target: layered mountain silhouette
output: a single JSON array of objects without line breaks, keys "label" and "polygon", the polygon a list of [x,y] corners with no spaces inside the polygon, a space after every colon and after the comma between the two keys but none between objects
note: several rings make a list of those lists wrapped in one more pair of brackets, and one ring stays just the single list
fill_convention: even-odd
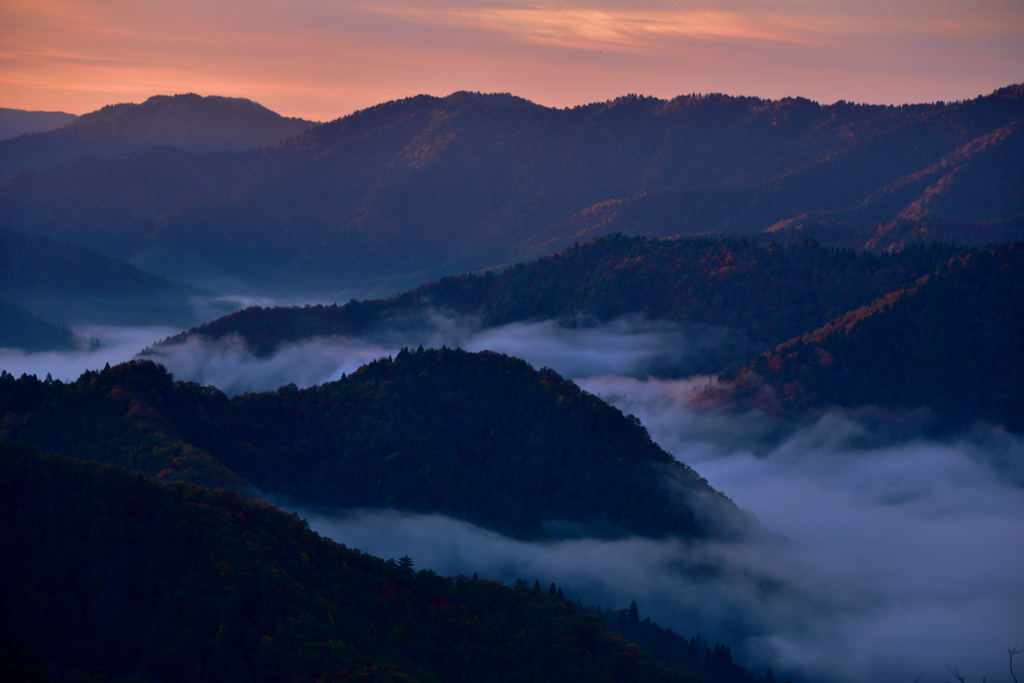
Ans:
[{"label": "layered mountain silhouette", "polygon": [[318,124],[295,118],[285,118],[254,102],[244,99],[186,94],[153,97],[140,104],[115,104],[70,120],[55,130],[0,141],[0,178],[20,170],[48,169],[81,156],[113,157],[149,147],[163,145],[199,152],[215,150],[243,150],[267,145],[303,132]]},{"label": "layered mountain silhouette", "polygon": [[318,337],[363,338],[372,341],[379,332],[427,321],[430,312],[461,316],[480,329],[519,321],[556,320],[568,326],[587,326],[631,315],[696,328],[714,341],[683,367],[657,368],[658,374],[724,373],[728,391],[711,391],[706,398],[794,413],[836,406],[930,407],[951,426],[981,418],[1024,432],[1017,407],[1024,399],[1018,388],[1024,387],[1024,292],[1024,242],[981,248],[934,243],[879,253],[822,247],[812,240],[785,245],[728,238],[646,239],[614,235],[499,272],[448,277],[392,298],[341,305],[243,309],[168,339],[145,351],[154,358],[192,340],[240,339],[255,355],[270,356],[286,344]]},{"label": "layered mountain silhouette", "polygon": [[[125,468],[37,453],[23,445],[0,442],[0,510],[8,522],[0,531],[4,590],[0,596],[3,654],[0,675],[10,681],[88,680],[93,681],[160,680],[324,681],[328,680],[419,681],[567,681],[572,680],[694,683],[705,680],[684,669],[669,669],[605,626],[591,611],[561,596],[464,576],[444,578],[429,570],[416,571],[410,558],[382,560],[317,535],[297,516],[231,492],[178,483],[161,483]],[[762,680],[729,663],[730,668],[716,667],[714,681],[752,683]],[[714,662],[710,649],[703,661]]]},{"label": "layered mountain silhouette", "polygon": [[30,111],[6,108],[0,108],[0,141],[26,134],[42,133],[58,128],[75,120],[78,116],[62,112],[38,111]]},{"label": "layered mountain silhouette", "polygon": [[77,338],[67,327],[56,325],[41,318],[25,308],[0,299],[0,348],[20,349],[31,352],[54,351],[72,351],[78,348]]},{"label": "layered mountain silhouette", "polygon": [[228,397],[214,388],[178,382],[152,361],[134,361],[98,372],[88,372],[71,384],[0,374],[0,439],[25,442],[45,451],[128,466],[167,480],[184,480],[214,486],[282,494],[296,505],[331,509],[384,508],[440,513],[519,538],[557,538],[562,528],[574,528],[587,535],[616,538],[628,535],[738,538],[757,531],[756,523],[686,465],[679,463],[653,442],[635,417],[629,417],[549,370],[536,371],[523,361],[498,354],[444,349],[409,351],[371,363],[341,380],[302,390],[287,386],[275,392]]},{"label": "layered mountain silhouette", "polygon": [[1024,86],[1012,86],[970,101],[900,106],[822,105],[803,99],[766,100],[712,95],[683,96],[669,101],[634,96],[564,110],[545,108],[514,96],[459,93],[443,98],[421,96],[379,105],[323,125],[272,146],[245,152],[194,153],[165,147],[137,152],[118,159],[80,159],[45,173],[13,175],[0,183],[3,227],[53,236],[87,245],[172,278],[194,283],[232,277],[250,286],[281,291],[396,291],[440,276],[533,258],[612,231],[657,236],[710,233],[760,234],[771,229],[779,240],[812,237],[825,244],[883,248],[936,238],[971,244],[1021,235],[1021,120],[1024,116]]},{"label": "layered mountain silhouette", "polygon": [[208,293],[142,271],[123,261],[109,257],[91,249],[43,237],[0,229],[0,250],[4,255],[4,266],[0,271],[0,297],[25,308],[47,320],[68,324],[181,325],[196,321],[195,298]]},{"label": "layered mountain silhouette", "polygon": [[1024,241],[992,248],[973,250],[951,260],[934,272],[766,352],[731,379],[731,399],[773,409],[804,411],[832,406],[855,407],[869,406],[908,407],[929,406],[949,424],[962,424],[977,420],[991,421],[1019,432],[1024,431],[1024,360]]}]

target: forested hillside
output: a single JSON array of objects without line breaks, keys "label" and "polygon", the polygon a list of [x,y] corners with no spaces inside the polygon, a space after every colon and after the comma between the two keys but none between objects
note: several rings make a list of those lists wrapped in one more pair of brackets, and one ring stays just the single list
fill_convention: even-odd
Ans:
[{"label": "forested hillside", "polygon": [[442,350],[401,352],[395,359],[375,361],[342,380],[302,390],[291,387],[229,399],[215,388],[177,382],[155,363],[134,361],[99,372],[89,372],[70,385],[2,374],[0,381],[0,439],[23,441],[48,452],[125,465],[161,477],[284,495],[296,505],[330,508],[395,508],[412,512],[438,512],[520,538],[545,538],[567,524],[591,535],[614,538],[629,534],[734,537],[753,531],[756,523],[686,465],[677,462],[652,441],[641,424],[548,370],[534,371],[524,361],[497,354]]},{"label": "forested hillside", "polygon": [[67,328],[52,324],[35,315],[30,311],[22,307],[0,299],[0,348],[20,349],[32,352],[51,351],[69,351],[77,348],[74,334]]},{"label": "forested hillside", "polygon": [[142,325],[149,324],[188,325],[197,319],[192,299],[207,293],[140,270],[123,261],[111,258],[91,249],[42,237],[0,229],[0,250],[4,255],[4,265],[0,272],[0,296],[24,307],[45,318],[68,324],[93,323]]},{"label": "forested hillside", "polygon": [[60,128],[0,142],[0,179],[18,170],[45,170],[82,156],[112,157],[158,145],[165,145],[198,152],[216,150],[244,150],[274,143],[307,130],[318,124],[300,119],[283,117],[256,103],[244,99],[186,94],[182,95],[152,97],[140,104],[113,104],[79,117],[73,117]]},{"label": "forested hillside", "polygon": [[[215,340],[237,334],[256,354],[269,355],[286,343],[321,336],[368,336],[395,323],[396,317],[428,309],[470,316],[483,328],[523,320],[555,319],[567,325],[587,325],[630,314],[688,325],[717,325],[742,332],[747,343],[731,338],[701,359],[700,372],[725,373],[729,383],[739,382],[726,398],[795,410],[873,405],[932,408],[941,414],[958,415],[958,421],[982,418],[1019,430],[1024,372],[1018,359],[1024,356],[1024,299],[1019,288],[1024,280],[1021,242],[981,249],[931,243],[880,254],[823,248],[811,240],[785,245],[728,239],[647,240],[614,235],[503,271],[444,278],[391,299],[336,305],[243,310],[163,341],[150,352],[156,356],[192,339]],[[763,353],[756,363],[741,371],[739,367]]]},{"label": "forested hillside", "polygon": [[[269,354],[285,343],[318,336],[359,335],[388,324],[395,316],[429,308],[479,317],[479,324],[486,327],[526,320],[557,319],[568,324],[586,324],[632,315],[678,323],[723,326],[744,333],[757,347],[773,346],[930,273],[964,250],[950,245],[917,246],[895,253],[874,254],[824,248],[810,240],[800,244],[758,243],[744,239],[698,239],[660,240],[611,235],[526,264],[518,264],[502,271],[446,277],[390,299],[354,302],[345,305],[267,308],[252,307],[218,319],[163,342],[164,347],[196,337],[214,340],[236,333],[258,354]],[[722,359],[723,363],[737,360],[733,351]]]},{"label": "forested hillside", "polygon": [[833,405],[851,407],[874,405],[910,408],[928,406],[954,425],[977,419],[993,421],[1014,430],[1024,431],[1024,282],[1024,242],[973,251],[952,259],[938,271],[766,352],[734,378],[734,398],[797,411]]},{"label": "forested hillside", "polygon": [[715,232],[757,234],[773,227],[847,246],[900,245],[936,237],[971,244],[1021,233],[1020,122],[1024,116],[1024,87],[1013,86],[971,101],[892,107],[703,95],[684,96],[668,101],[633,96],[565,110],[549,109],[512,96],[457,93],[445,98],[421,96],[374,106],[256,151],[197,154],[163,148],[139,152],[117,160],[81,159],[45,173],[19,174],[0,182],[1,227],[48,235],[90,246],[149,270],[194,284],[231,276],[249,287],[296,292],[356,289],[388,293],[445,275],[533,258],[612,231],[658,236]]},{"label": "forested hillside", "polygon": [[409,559],[383,561],[318,536],[298,517],[235,493],[180,483],[160,483],[125,468],[38,454],[23,446],[0,442],[0,511],[6,523],[0,527],[0,671],[7,680],[174,681],[197,680],[314,681],[355,679],[373,681],[700,681],[688,671],[667,669],[569,600],[485,580],[446,579],[429,570],[415,571]]}]

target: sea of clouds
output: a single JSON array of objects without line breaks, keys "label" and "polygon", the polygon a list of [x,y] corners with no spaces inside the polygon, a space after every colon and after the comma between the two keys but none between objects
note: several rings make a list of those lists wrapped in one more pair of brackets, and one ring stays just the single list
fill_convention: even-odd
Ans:
[{"label": "sea of clouds", "polygon": [[[822,413],[794,422],[755,412],[737,412],[699,406],[693,399],[714,377],[673,378],[698,354],[737,338],[724,330],[680,327],[634,319],[570,328],[546,320],[483,330],[471,320],[430,312],[418,318],[395,320],[360,339],[320,338],[283,346],[270,357],[256,357],[237,336],[211,342],[194,337],[184,344],[152,350],[146,356],[166,365],[178,378],[212,384],[231,394],[272,389],[287,383],[307,386],[331,381],[373,359],[394,354],[404,346],[449,347],[506,352],[575,379],[582,388],[639,417],[656,442],[758,518],[773,534],[743,543],[702,543],[634,538],[613,541],[581,538],[528,544],[440,515],[414,515],[390,510],[304,511],[314,529],[350,546],[385,557],[412,556],[417,566],[448,575],[474,573],[512,583],[517,578],[559,584],[570,598],[612,609],[637,601],[642,614],[689,637],[697,633],[732,645],[735,659],[755,670],[771,662],[777,672],[807,681],[950,680],[946,665],[959,669],[969,680],[1010,681],[1005,646],[1024,642],[1024,441],[996,425],[977,425],[958,433],[935,436],[927,413],[890,414],[880,410]],[[142,348],[176,331],[167,329],[88,328],[84,333],[100,340],[102,347],[77,353],[27,354],[0,349],[0,368],[72,381],[83,370],[130,359]]]}]

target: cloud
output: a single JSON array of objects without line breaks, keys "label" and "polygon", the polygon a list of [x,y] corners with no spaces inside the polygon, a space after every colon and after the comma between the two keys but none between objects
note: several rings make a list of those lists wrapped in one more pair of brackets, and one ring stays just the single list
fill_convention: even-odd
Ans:
[{"label": "cloud", "polygon": [[[993,445],[1024,456],[1021,438],[985,428],[947,442],[916,438],[898,441],[851,416],[829,415],[798,429],[759,456],[729,439],[695,439],[692,449],[677,452],[712,482],[789,541],[764,539],[732,544],[634,538],[612,541],[577,539],[543,543],[519,542],[444,516],[368,510],[335,513],[302,511],[315,530],[338,541],[384,557],[411,556],[418,566],[449,575],[474,573],[512,583],[517,577],[560,585],[569,597],[617,609],[636,599],[644,615],[687,636],[697,634],[732,644],[735,657],[755,671],[770,663],[776,671],[808,680],[861,681],[892,680],[943,681],[948,663],[974,679],[1004,680],[1005,645],[1020,642],[1024,633],[1024,594],[1019,589],[1024,563],[1024,490],[1001,476],[986,453]],[[718,423],[749,434],[746,416],[733,416]],[[642,410],[639,404],[620,397],[622,410]],[[664,440],[664,432],[653,428],[654,438]],[[875,444],[858,445],[866,437]]]},{"label": "cloud", "polygon": [[55,380],[74,381],[85,371],[102,368],[107,362],[113,365],[129,360],[147,345],[176,333],[178,329],[161,326],[131,328],[103,326],[86,326],[75,330],[83,337],[99,340],[99,347],[81,351],[28,353],[15,349],[0,348],[0,368],[16,376],[23,374],[35,375],[43,379],[49,372]]},{"label": "cloud", "polygon": [[[735,656],[755,671],[771,662],[777,672],[818,681],[947,680],[945,663],[957,667],[971,679],[1006,680],[1004,646],[1024,642],[1024,543],[1024,440],[995,426],[981,425],[954,436],[935,437],[928,414],[865,410],[786,421],[759,413],[731,413],[695,406],[694,399],[715,378],[651,379],[646,373],[666,368],[684,371],[705,351],[736,340],[725,331],[667,326],[633,318],[593,327],[565,328],[552,322],[522,323],[482,331],[474,320],[425,311],[413,316],[392,317],[360,339],[322,338],[286,346],[269,358],[257,358],[235,337],[212,343],[196,338],[183,345],[160,350],[160,358],[180,378],[212,383],[229,392],[329,381],[371,359],[417,344],[503,351],[555,369],[626,412],[638,415],[655,440],[787,541],[768,538],[732,544],[634,538],[611,541],[581,538],[525,544],[444,516],[381,511],[305,511],[315,529],[339,541],[385,557],[412,556],[418,567],[512,581],[517,578],[558,583],[570,597],[611,608],[637,601],[643,614],[688,636],[697,633],[733,645]],[[89,329],[108,345],[99,351],[76,354],[10,354],[0,355],[0,367],[72,380],[82,370],[129,358],[145,343],[172,333],[172,329]]]},{"label": "cloud", "polygon": [[390,316],[358,338],[324,337],[283,345],[270,357],[256,357],[239,337],[231,336],[212,342],[194,335],[185,344],[148,349],[145,356],[164,364],[177,378],[211,384],[231,395],[245,391],[266,391],[290,382],[302,387],[332,381],[374,359],[395,354],[403,347],[459,347],[472,351],[489,350],[523,358],[536,367],[549,366],[569,378],[610,374],[642,377],[652,372],[664,375],[685,374],[704,361],[705,354],[726,346],[738,354],[751,347],[747,339],[726,329],[703,326],[685,327],[637,318],[622,318],[602,325],[565,327],[554,321],[515,323],[495,328],[482,329],[474,319],[426,310]]},{"label": "cloud", "polygon": [[249,97],[285,114],[326,121],[379,102],[422,93],[444,95],[459,90],[514,93],[551,106],[570,106],[636,92],[667,98],[695,91],[776,97],[800,95],[824,101],[840,99],[895,103],[971,97],[1020,79],[1024,12],[1016,0],[882,2],[711,0],[622,2],[597,0],[552,3],[457,0],[346,2],[315,0],[288,4],[232,0],[131,3],[120,0],[14,0],[0,4],[2,88],[7,106],[85,112],[113,102],[141,101],[152,95],[185,92]]},{"label": "cloud", "polygon": [[146,353],[146,357],[167,367],[177,379],[215,386],[231,396],[251,391],[267,391],[291,383],[301,387],[307,387],[339,379],[343,373],[351,373],[363,365],[395,351],[371,344],[350,342],[342,338],[319,338],[296,344],[286,345],[271,357],[263,358],[255,356],[238,336],[232,335],[213,342],[194,337],[182,344]]},{"label": "cloud", "polygon": [[1024,545],[1010,539],[1024,538],[1024,440],[990,425],[940,440],[924,436],[928,421],[915,414],[882,416],[876,411],[827,415],[790,427],[758,413],[739,415],[690,408],[695,382],[639,381],[627,378],[596,378],[579,384],[642,419],[653,438],[744,508],[753,511],[768,528],[794,541],[784,552],[800,570],[789,578],[800,586],[826,585],[836,598],[798,625],[781,618],[774,633],[749,638],[748,647],[773,653],[776,662],[843,680],[938,679],[948,662],[975,679],[990,671],[1000,681],[1005,669],[1003,647],[1024,638],[1024,600],[1019,577],[1024,574]]}]

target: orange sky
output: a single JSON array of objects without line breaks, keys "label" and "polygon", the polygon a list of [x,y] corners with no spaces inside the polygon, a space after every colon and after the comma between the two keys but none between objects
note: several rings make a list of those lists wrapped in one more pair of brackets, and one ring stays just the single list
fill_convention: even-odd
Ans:
[{"label": "orange sky", "polygon": [[969,98],[1024,79],[1024,1],[1020,0],[774,0],[639,0],[629,3],[600,0],[532,3],[515,0],[291,0],[1,0],[0,5],[0,107],[59,110],[80,114],[114,102],[139,102],[152,95],[191,92],[248,97],[284,114],[326,121],[379,102],[420,93],[443,95],[458,90],[510,92],[547,105],[566,106],[637,93],[667,98],[691,92],[720,92],[776,98],[794,94],[825,102],[843,99],[861,102],[892,103]]}]

